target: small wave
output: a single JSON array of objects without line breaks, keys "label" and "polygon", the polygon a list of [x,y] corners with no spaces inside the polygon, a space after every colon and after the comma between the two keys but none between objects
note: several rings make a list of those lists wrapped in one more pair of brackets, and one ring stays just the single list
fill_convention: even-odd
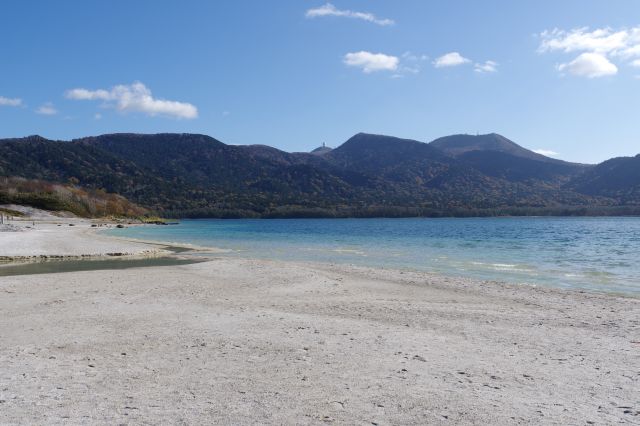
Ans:
[{"label": "small wave", "polygon": [[481,266],[503,267],[507,268],[508,267],[515,267],[519,265],[514,264],[493,263],[488,263],[482,262],[472,261],[471,264]]},{"label": "small wave", "polygon": [[493,267],[492,269],[496,271],[509,272],[519,272],[531,274],[534,272],[532,269],[528,269],[511,267]]},{"label": "small wave", "polygon": [[500,263],[489,263],[473,261],[474,262],[470,262],[472,265],[485,267],[489,269],[500,271],[519,272],[524,272],[531,273],[535,272],[535,269],[525,265],[512,264]]},{"label": "small wave", "polygon": [[368,255],[364,252],[360,250],[352,249],[332,249],[331,251],[339,253],[354,254],[362,256],[366,256]]}]

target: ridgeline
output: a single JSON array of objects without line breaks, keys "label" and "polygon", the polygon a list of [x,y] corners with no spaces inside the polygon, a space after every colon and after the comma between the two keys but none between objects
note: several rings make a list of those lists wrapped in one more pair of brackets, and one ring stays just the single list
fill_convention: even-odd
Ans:
[{"label": "ridgeline", "polygon": [[[149,211],[164,217],[200,217],[223,218],[258,217],[363,217],[545,215],[623,215],[640,214],[640,157],[612,159],[596,166],[565,162],[532,152],[497,134],[447,136],[431,143],[360,133],[334,149],[323,147],[311,153],[288,153],[263,145],[229,146],[208,136],[193,134],[111,134],[68,141],[51,141],[38,136],[0,140],[0,175],[6,178],[0,189],[0,202],[15,200],[18,184],[26,179],[58,186],[48,194],[85,193],[93,202],[75,200],[72,204],[84,215],[97,215],[94,205],[106,206],[109,201],[94,201],[110,197],[111,205],[99,212],[114,210],[126,215]],[[31,197],[23,196],[22,203],[37,198],[38,189],[32,185]]]}]

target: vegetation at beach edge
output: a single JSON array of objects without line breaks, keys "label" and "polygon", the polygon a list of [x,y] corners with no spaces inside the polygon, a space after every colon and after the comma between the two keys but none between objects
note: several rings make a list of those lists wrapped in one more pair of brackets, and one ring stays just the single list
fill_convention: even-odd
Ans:
[{"label": "vegetation at beach edge", "polygon": [[[148,210],[131,202],[124,197],[116,194],[108,193],[103,190],[87,188],[72,184],[63,184],[31,179],[26,179],[18,177],[1,177],[0,182],[0,204],[10,204],[23,205],[56,212],[69,212],[81,217],[141,218],[146,219],[150,214]],[[19,212],[10,209],[2,208],[5,214],[13,216],[21,216]]]}]

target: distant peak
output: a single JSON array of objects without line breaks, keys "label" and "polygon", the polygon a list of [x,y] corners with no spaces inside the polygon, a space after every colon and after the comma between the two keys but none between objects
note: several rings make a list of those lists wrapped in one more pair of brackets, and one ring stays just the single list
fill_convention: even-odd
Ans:
[{"label": "distant peak", "polygon": [[47,140],[47,139],[41,136],[36,134],[37,135],[30,135],[24,138],[25,140],[30,141],[43,141]]},{"label": "distant peak", "polygon": [[371,138],[392,138],[397,139],[396,137],[382,134],[371,133],[363,132],[359,132],[350,139],[359,138],[364,138],[362,137]]},{"label": "distant peak", "polygon": [[327,146],[325,142],[323,142],[322,145],[312,150],[311,153],[317,155],[322,155],[332,151],[332,148]]},{"label": "distant peak", "polygon": [[360,132],[353,136],[344,143],[347,144],[355,142],[362,143],[395,143],[400,142],[419,143],[423,143],[418,141],[410,139],[406,139],[398,137],[386,135],[369,133]]},{"label": "distant peak", "polygon": [[527,158],[542,161],[556,161],[542,155],[535,153],[520,146],[502,135],[495,133],[478,135],[458,134],[439,138],[431,142],[430,145],[452,156],[457,157],[473,151],[495,151],[505,153],[519,157]]}]

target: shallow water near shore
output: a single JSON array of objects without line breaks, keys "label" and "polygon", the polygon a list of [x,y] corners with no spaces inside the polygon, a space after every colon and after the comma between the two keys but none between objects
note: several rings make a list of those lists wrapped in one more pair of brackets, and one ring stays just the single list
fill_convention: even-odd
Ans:
[{"label": "shallow water near shore", "polygon": [[32,262],[0,264],[0,277],[8,276],[42,274],[102,270],[115,270],[159,266],[170,266],[192,264],[201,261],[196,259],[186,259],[170,257],[158,257],[154,258],[126,259],[127,258],[110,259],[98,259],[64,260],[36,261]]},{"label": "shallow water near shore", "polygon": [[375,267],[404,268],[487,280],[640,295],[640,218],[530,218],[403,219],[292,219],[256,220],[184,220],[175,226],[143,226],[105,231],[110,235],[147,240],[215,247],[230,250],[222,256],[252,257],[269,259],[349,263]]}]

